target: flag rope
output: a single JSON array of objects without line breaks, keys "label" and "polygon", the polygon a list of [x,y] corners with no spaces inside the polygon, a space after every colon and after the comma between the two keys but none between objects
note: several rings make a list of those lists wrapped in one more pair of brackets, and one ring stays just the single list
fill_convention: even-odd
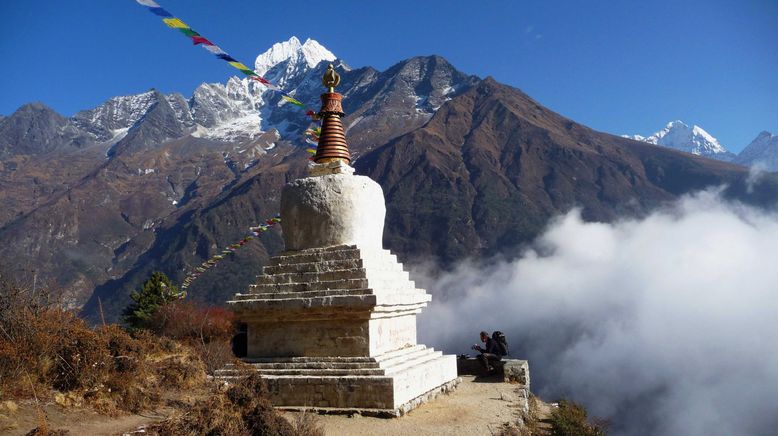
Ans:
[{"label": "flag rope", "polygon": [[252,69],[232,57],[226,52],[207,38],[201,35],[180,19],[175,17],[168,11],[152,0],[135,0],[140,4],[148,8],[150,12],[157,16],[162,17],[162,21],[169,27],[173,29],[178,30],[187,37],[191,39],[194,45],[200,45],[206,50],[242,73],[251,79],[260,83],[269,89],[280,93],[283,99],[288,102],[303,109],[308,116],[315,117],[315,112],[307,108],[306,106],[280,87],[272,83],[257,73]]},{"label": "flag rope", "polygon": [[190,272],[185,277],[180,288],[183,292],[180,298],[184,298],[186,295],[185,291],[191,284],[195,280],[209,269],[216,266],[219,262],[235,252],[251,240],[256,238],[276,224],[282,222],[279,214],[274,217],[267,220],[263,223],[249,228],[249,233],[238,241],[225,247],[221,252],[212,256]]},{"label": "flag rope", "polygon": [[[252,80],[256,81],[273,91],[280,93],[283,99],[289,103],[305,110],[305,115],[311,118],[313,122],[319,121],[317,114],[280,87],[267,80],[252,69],[237,60],[207,38],[197,32],[184,22],[170,13],[153,0],[135,0],[140,4],[148,8],[151,13],[162,18],[163,23],[172,29],[178,30],[192,41],[193,45],[199,45],[219,59],[223,60]],[[212,256],[187,274],[181,286],[182,293],[179,298],[184,298],[186,294],[185,290],[201,275],[251,240],[257,237],[274,225],[281,222],[280,216],[276,215],[275,217],[267,220],[262,224],[250,228],[250,233],[237,242],[229,245],[218,254]],[[315,155],[322,127],[316,127],[305,130],[307,147],[305,152]]]}]

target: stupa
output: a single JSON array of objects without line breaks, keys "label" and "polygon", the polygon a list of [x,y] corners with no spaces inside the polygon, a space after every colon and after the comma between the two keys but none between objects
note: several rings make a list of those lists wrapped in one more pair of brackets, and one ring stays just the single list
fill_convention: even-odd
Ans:
[{"label": "stupa", "polygon": [[321,95],[322,105],[318,115],[322,121],[320,140],[307,177],[290,182],[282,190],[281,213],[285,251],[273,258],[246,293],[236,294],[228,304],[247,327],[247,361],[267,380],[273,405],[288,409],[310,408],[322,411],[371,413],[398,416],[440,393],[453,388],[458,381],[455,358],[417,343],[416,317],[432,298],[425,290],[417,288],[395,256],[381,246],[386,208],[381,186],[366,176],[354,175],[343,125],[342,95],[334,91],[341,78],[330,65],[322,81],[328,92]]}]

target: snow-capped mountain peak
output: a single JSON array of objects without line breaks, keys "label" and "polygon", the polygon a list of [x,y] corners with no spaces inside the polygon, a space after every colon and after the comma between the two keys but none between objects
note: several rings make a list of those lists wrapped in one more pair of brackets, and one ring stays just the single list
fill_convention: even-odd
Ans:
[{"label": "snow-capped mountain peak", "polygon": [[699,126],[695,125],[690,126],[680,120],[676,120],[670,122],[662,129],[649,136],[645,137],[640,135],[624,136],[633,139],[675,149],[689,153],[713,158],[728,161],[735,157],[725,147],[721,145],[717,139]]},{"label": "snow-capped mountain peak", "polygon": [[255,71],[260,75],[264,76],[272,69],[278,65],[287,61],[290,67],[297,67],[303,64],[309,69],[314,67],[323,61],[333,61],[337,58],[333,53],[314,40],[308,39],[302,44],[297,37],[293,36],[287,41],[276,43],[268,50],[258,56],[255,61]]}]

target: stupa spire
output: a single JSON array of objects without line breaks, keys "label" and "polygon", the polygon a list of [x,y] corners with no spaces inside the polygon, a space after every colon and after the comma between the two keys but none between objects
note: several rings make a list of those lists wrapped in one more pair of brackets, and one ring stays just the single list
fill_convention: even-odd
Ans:
[{"label": "stupa spire", "polygon": [[342,109],[342,102],[343,96],[335,91],[340,82],[340,76],[334,69],[334,65],[330,64],[322,79],[322,83],[328,91],[321,95],[322,106],[318,115],[322,120],[322,126],[316,153],[313,160],[320,164],[339,161],[346,164],[350,164],[350,155],[341,118],[345,115]]}]

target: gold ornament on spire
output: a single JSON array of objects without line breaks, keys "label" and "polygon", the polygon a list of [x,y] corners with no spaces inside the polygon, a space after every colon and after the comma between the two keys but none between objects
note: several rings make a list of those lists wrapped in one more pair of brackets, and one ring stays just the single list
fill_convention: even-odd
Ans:
[{"label": "gold ornament on spire", "polygon": [[329,63],[327,70],[322,78],[322,82],[325,87],[328,88],[328,92],[333,93],[335,88],[340,84],[340,76],[334,69],[333,65]]},{"label": "gold ornament on spire", "polygon": [[316,153],[312,160],[317,163],[326,163],[338,161],[348,164],[351,159],[341,118],[345,115],[342,108],[342,95],[334,91],[334,88],[340,84],[340,75],[336,73],[331,63],[322,78],[322,83],[329,91],[321,95],[322,107],[317,115],[322,121],[321,130]]}]

